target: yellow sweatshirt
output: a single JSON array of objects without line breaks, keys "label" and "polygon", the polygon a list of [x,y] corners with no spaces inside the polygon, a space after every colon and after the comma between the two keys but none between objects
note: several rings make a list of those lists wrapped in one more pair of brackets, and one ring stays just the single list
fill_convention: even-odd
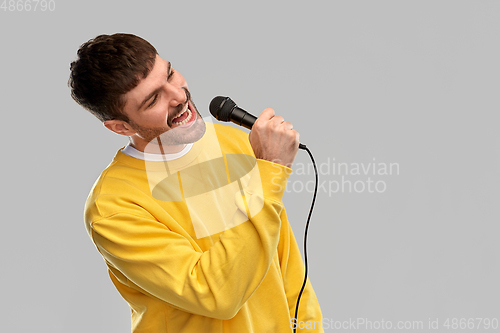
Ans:
[{"label": "yellow sweatshirt", "polygon": [[[152,162],[134,158],[119,151],[95,183],[85,204],[85,224],[89,235],[104,259],[112,282],[131,308],[132,333],[174,332],[235,333],[290,333],[297,299],[304,278],[304,265],[283,205],[282,198],[291,169],[263,160],[256,160],[248,140],[248,134],[229,126],[207,123],[207,131],[185,156],[166,162]],[[300,302],[299,317],[300,327],[309,327],[296,332],[323,332],[321,310],[312,287],[308,281]],[[231,165],[236,155],[238,163],[246,164],[245,170],[234,171]]]}]

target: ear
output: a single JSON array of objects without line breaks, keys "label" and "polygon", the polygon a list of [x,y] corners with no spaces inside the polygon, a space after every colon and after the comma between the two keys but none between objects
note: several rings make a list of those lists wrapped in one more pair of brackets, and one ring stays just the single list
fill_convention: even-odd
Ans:
[{"label": "ear", "polygon": [[114,132],[120,135],[129,136],[130,136],[136,133],[128,123],[124,121],[120,120],[108,120],[103,123],[105,127]]}]

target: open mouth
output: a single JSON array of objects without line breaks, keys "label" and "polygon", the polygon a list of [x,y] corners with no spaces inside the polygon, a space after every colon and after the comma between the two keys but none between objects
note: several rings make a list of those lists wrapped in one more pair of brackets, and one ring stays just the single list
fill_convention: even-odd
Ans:
[{"label": "open mouth", "polygon": [[172,119],[172,124],[176,126],[179,126],[184,125],[192,121],[196,117],[189,107],[189,103],[186,103],[186,105],[184,109],[179,115]]}]

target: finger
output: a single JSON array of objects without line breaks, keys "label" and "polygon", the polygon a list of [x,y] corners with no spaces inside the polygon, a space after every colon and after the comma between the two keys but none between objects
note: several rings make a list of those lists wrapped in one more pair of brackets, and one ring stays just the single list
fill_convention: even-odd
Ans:
[{"label": "finger", "polygon": [[281,116],[275,116],[270,120],[272,121],[277,125],[279,125],[283,123],[284,122],[284,118]]},{"label": "finger", "polygon": [[265,108],[261,113],[258,118],[264,120],[269,120],[273,118],[275,114],[274,110],[271,108]]},{"label": "finger", "polygon": [[296,146],[297,148],[299,145],[299,139],[300,135],[296,130],[292,129],[293,130],[288,131],[290,139],[293,139]]},{"label": "finger", "polygon": [[293,124],[287,121],[284,121],[282,124],[282,125],[286,130],[290,130],[293,129]]}]

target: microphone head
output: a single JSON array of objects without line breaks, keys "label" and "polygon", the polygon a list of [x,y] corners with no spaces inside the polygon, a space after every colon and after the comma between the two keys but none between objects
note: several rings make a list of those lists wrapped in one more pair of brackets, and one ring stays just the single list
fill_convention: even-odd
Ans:
[{"label": "microphone head", "polygon": [[219,121],[230,121],[230,117],[231,113],[236,106],[236,104],[228,97],[218,96],[213,98],[209,106],[210,113]]}]

